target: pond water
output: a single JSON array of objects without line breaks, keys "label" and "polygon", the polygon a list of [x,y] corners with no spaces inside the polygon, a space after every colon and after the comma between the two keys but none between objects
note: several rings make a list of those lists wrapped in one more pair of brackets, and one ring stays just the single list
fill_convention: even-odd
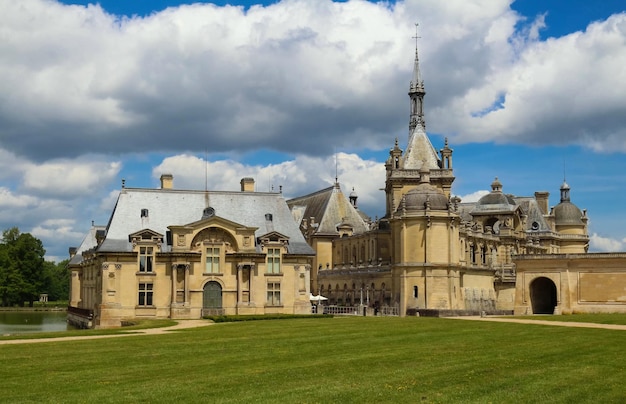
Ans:
[{"label": "pond water", "polygon": [[0,311],[0,335],[46,332],[65,331],[73,328],[66,323],[67,313],[64,311]]}]

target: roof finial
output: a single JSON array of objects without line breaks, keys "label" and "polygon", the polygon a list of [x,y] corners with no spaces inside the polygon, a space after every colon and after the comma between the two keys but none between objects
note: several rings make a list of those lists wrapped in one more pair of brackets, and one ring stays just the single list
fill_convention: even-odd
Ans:
[{"label": "roof finial", "polygon": [[415,23],[415,25],[416,33],[414,37],[411,38],[415,39],[415,46],[416,52],[417,54],[418,43],[418,39],[422,39],[420,38],[422,37],[418,36],[418,28],[419,24],[417,23]]},{"label": "roof finial", "polygon": [[205,208],[209,208],[210,205],[208,187],[208,149],[205,148],[205,188],[204,192],[205,196]]},{"label": "roof finial", "polygon": [[335,147],[335,185],[339,184],[338,183],[338,156]]}]

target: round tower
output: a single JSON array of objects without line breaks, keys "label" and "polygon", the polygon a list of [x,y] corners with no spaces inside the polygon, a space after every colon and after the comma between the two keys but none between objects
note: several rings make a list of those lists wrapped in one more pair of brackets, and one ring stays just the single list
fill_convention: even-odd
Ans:
[{"label": "round tower", "polygon": [[561,196],[560,203],[553,208],[553,212],[555,227],[555,231],[561,236],[560,253],[583,253],[587,252],[589,241],[587,226],[588,219],[585,212],[581,211],[577,206],[570,201],[570,186],[564,181],[560,189]]},{"label": "round tower", "polygon": [[460,293],[458,239],[459,241],[459,216],[443,191],[430,183],[429,168],[423,167],[420,171],[420,183],[404,194],[390,221],[392,237],[392,268],[395,292],[401,297],[400,309],[403,314],[408,309],[420,308],[437,309],[459,309],[459,299],[456,293]]}]

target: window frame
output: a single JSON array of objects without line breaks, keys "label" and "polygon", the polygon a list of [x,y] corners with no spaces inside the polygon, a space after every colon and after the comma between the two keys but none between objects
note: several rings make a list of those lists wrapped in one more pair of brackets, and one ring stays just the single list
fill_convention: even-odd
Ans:
[{"label": "window frame", "polygon": [[266,287],[266,306],[277,307],[282,306],[281,287],[281,282],[271,281],[272,282],[267,282]]},{"label": "window frame", "polygon": [[138,286],[138,294],[137,307],[154,307],[154,284],[151,282],[140,282]]},{"label": "window frame", "polygon": [[266,254],[266,274],[282,274],[282,248],[278,247],[268,247]]},{"label": "window frame", "polygon": [[155,246],[145,246],[139,246],[138,255],[138,272],[143,273],[154,273],[155,253]]},{"label": "window frame", "polygon": [[208,274],[221,274],[221,257],[222,249],[220,245],[205,245],[203,250],[204,256],[204,269],[203,273]]}]

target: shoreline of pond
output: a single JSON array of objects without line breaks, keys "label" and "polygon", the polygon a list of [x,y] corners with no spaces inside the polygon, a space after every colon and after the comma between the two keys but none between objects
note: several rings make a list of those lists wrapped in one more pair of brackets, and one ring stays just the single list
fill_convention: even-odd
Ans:
[{"label": "shoreline of pond", "polygon": [[67,312],[67,306],[53,306],[55,307],[49,306],[51,307],[0,307],[0,312],[43,312],[41,311],[50,312]]}]

